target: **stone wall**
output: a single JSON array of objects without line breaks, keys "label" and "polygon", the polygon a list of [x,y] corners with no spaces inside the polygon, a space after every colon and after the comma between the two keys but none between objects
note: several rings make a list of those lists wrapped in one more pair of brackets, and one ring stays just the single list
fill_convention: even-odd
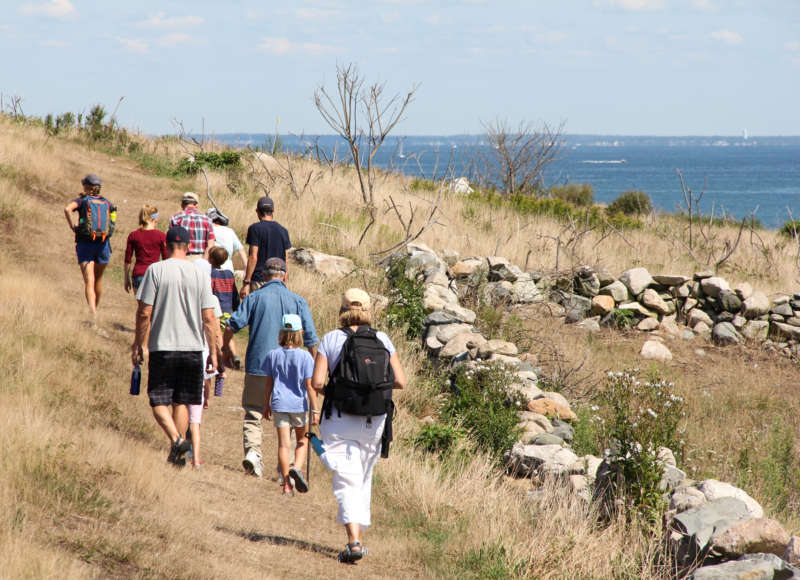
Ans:
[{"label": "stone wall", "polygon": [[[515,343],[488,339],[475,329],[476,313],[462,305],[462,297],[482,291],[481,301],[497,306],[543,303],[563,315],[566,323],[574,323],[589,332],[625,324],[654,335],[654,340],[646,340],[640,356],[667,361],[673,356],[660,339],[665,333],[686,341],[700,336],[721,345],[754,341],[791,355],[800,336],[800,294],[770,298],[745,283],[734,286],[710,272],[698,272],[690,276],[667,274],[653,275],[642,267],[624,271],[618,278],[584,266],[573,275],[553,278],[534,272],[525,272],[502,257],[460,257],[453,251],[435,252],[420,242],[406,246],[406,276],[424,279],[425,331],[423,341],[428,354],[439,366],[478,365],[496,362],[511,368],[516,380],[512,387],[522,395],[526,406],[519,414],[523,436],[506,456],[508,473],[514,477],[559,478],[582,500],[599,499],[611,474],[608,462],[593,455],[578,456],[571,447],[576,417],[568,400],[561,394],[540,389],[535,356],[520,353]],[[790,536],[777,521],[765,517],[759,502],[730,484],[710,479],[698,482],[687,478],[669,449],[661,448],[658,456],[664,471],[660,485],[670,503],[665,518],[665,536],[680,576],[700,564],[691,577],[698,579],[725,578],[800,578],[800,536]],[[328,276],[350,271],[351,265],[312,250],[300,250],[295,261]],[[542,493],[533,489],[530,494],[533,501]]]}]

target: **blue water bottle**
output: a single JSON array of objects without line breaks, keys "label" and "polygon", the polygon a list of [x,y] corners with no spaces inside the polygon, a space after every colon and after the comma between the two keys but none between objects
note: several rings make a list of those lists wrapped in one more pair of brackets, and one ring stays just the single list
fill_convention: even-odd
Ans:
[{"label": "blue water bottle", "polygon": [[219,373],[216,377],[215,384],[214,395],[218,397],[223,395],[223,391],[224,377]]},{"label": "blue water bottle", "polygon": [[133,369],[131,376],[130,385],[130,395],[139,395],[140,391],[141,371],[140,365],[136,365]]}]

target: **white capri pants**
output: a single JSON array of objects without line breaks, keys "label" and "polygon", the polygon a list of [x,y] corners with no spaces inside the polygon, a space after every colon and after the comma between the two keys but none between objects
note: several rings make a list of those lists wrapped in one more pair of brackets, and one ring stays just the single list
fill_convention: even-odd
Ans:
[{"label": "white capri pants", "polygon": [[370,423],[366,417],[342,413],[341,418],[337,410],[333,409],[330,418],[323,417],[319,427],[323,442],[324,452],[320,458],[324,465],[333,472],[332,485],[333,491],[339,506],[337,521],[342,524],[357,523],[363,526],[370,526],[370,515],[372,472],[380,454],[380,444],[387,415],[372,416]]}]

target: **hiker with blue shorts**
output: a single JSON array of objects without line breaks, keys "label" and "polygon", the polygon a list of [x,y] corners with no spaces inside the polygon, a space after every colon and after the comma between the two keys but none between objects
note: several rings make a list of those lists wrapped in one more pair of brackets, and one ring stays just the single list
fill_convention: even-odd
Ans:
[{"label": "hiker with blue shorts", "polygon": [[[77,258],[83,276],[86,300],[92,315],[92,323],[96,324],[98,306],[102,293],[102,276],[111,256],[110,238],[114,231],[116,219],[116,207],[101,195],[100,191],[102,183],[98,175],[90,174],[82,179],[83,192],[80,197],[73,200],[64,208],[65,218],[75,236]],[[79,217],[78,223],[74,225],[72,214],[77,212]]]}]

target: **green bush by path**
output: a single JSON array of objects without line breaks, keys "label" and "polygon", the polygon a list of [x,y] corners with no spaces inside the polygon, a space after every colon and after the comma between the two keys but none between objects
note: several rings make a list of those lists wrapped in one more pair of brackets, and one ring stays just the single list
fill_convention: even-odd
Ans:
[{"label": "green bush by path", "polygon": [[568,184],[566,185],[555,185],[549,188],[548,192],[551,197],[563,200],[579,207],[588,207],[594,204],[593,186],[590,184]]},{"label": "green bush by path", "polygon": [[608,206],[607,210],[610,215],[623,214],[627,216],[636,216],[650,213],[652,210],[652,203],[649,197],[644,191],[636,190],[629,190],[624,192]]}]

